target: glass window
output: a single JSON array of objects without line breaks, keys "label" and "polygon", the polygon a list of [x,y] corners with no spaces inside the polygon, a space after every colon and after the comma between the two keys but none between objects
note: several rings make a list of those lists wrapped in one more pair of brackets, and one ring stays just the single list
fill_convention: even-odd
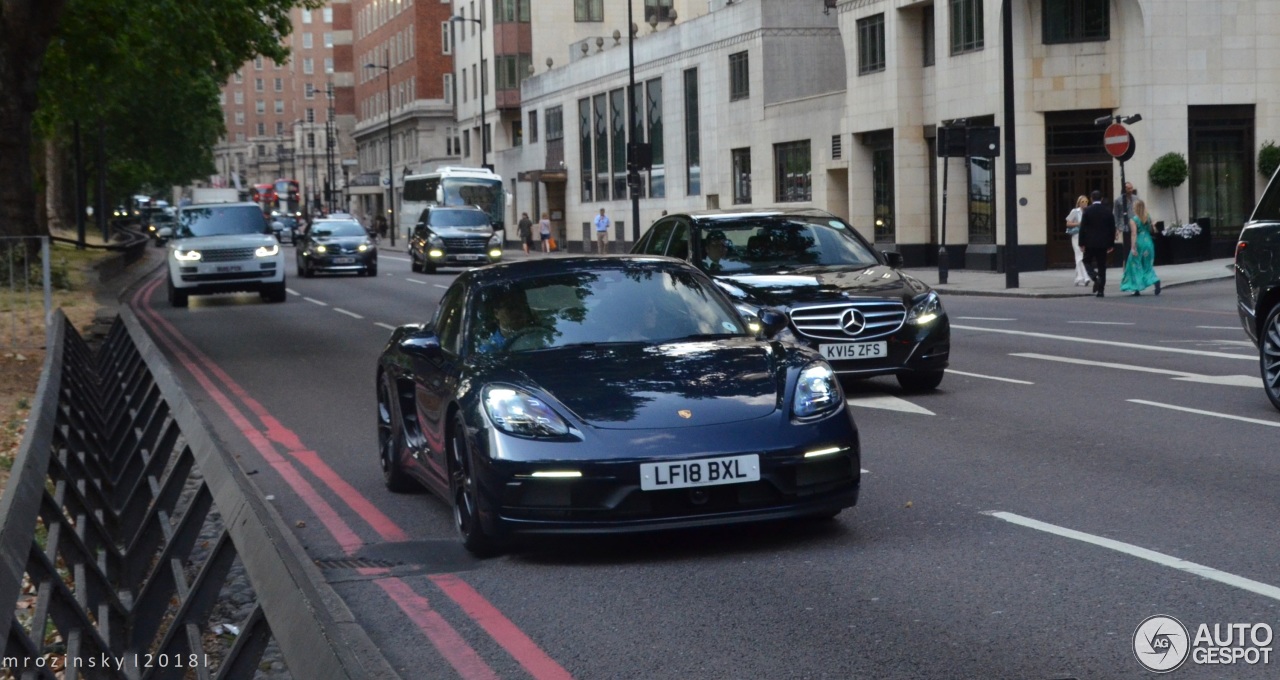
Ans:
[{"label": "glass window", "polygon": [[752,202],[751,179],[751,157],[750,148],[740,148],[731,150],[733,181],[733,204],[747,204]]},{"label": "glass window", "polygon": [[[720,219],[698,226],[698,250],[693,259],[694,264],[707,271],[730,273],[760,273],[813,265],[841,265],[868,266],[880,263],[873,249],[845,221],[829,216],[791,215],[761,216],[748,213],[743,216]],[[725,248],[718,253],[707,247],[713,242],[721,242]]]},{"label": "glass window", "polygon": [[331,7],[326,7],[322,9],[322,21],[327,24],[333,22],[333,11]]},{"label": "glass window", "polygon": [[260,92],[264,92],[264,80],[261,78],[255,78],[255,91]]},{"label": "glass window", "polygon": [[563,111],[561,106],[547,108],[545,115],[546,138],[548,142],[562,140],[564,135],[563,124]]},{"label": "glass window", "polygon": [[697,68],[684,70],[685,120],[685,135],[686,179],[687,195],[701,195],[700,143]]},{"label": "glass window", "polygon": [[603,21],[603,0],[574,0],[574,20],[577,22],[598,22]]},{"label": "glass window", "polygon": [[812,200],[810,142],[806,140],[774,145],[775,155],[775,200],[779,202],[806,202]]},{"label": "glass window", "polygon": [[264,58],[260,56],[255,58],[254,63],[255,70],[263,70],[264,64]]},{"label": "glass window", "polygon": [[951,54],[956,54],[980,50],[984,48],[984,29],[983,6],[982,0],[950,0]]},{"label": "glass window", "polygon": [[309,49],[313,47],[313,35],[310,33],[303,33],[302,37],[303,39],[303,49]]},{"label": "glass window", "polygon": [[885,22],[884,13],[857,20],[859,72],[860,75],[884,71],[886,67]]},{"label": "glass window", "polygon": [[538,118],[536,109],[528,112],[528,122],[527,126],[529,141],[531,143],[536,143],[538,140]]},{"label": "glass window", "polygon": [[274,87],[274,91],[279,92],[283,91],[283,78],[275,78],[273,83]]},{"label": "glass window", "polygon": [[675,225],[675,220],[670,218],[657,222],[650,231],[645,240],[638,249],[638,253],[649,255],[665,255],[670,237]]},{"label": "glass window", "polygon": [[627,198],[626,136],[624,90],[618,89],[609,92],[609,104],[611,139],[612,173],[612,197],[616,200],[622,200]]},{"label": "glass window", "polygon": [[[592,202],[594,194],[594,184],[592,142],[591,102],[587,97],[578,101],[579,117],[579,130],[580,136],[579,143],[580,151],[581,189],[581,202]],[[548,139],[551,139],[551,127],[550,116],[552,111],[548,110]]]},{"label": "glass window", "polygon": [[887,146],[877,146],[872,152],[874,229],[874,238],[876,243],[892,243],[896,241],[894,182],[894,155],[891,137]]},{"label": "glass window", "polygon": [[609,161],[608,112],[605,94],[599,94],[592,98],[592,123],[594,147],[595,152],[594,165],[596,171],[595,178],[595,186],[596,196],[601,200],[607,200],[610,195]]},{"label": "glass window", "polygon": [[280,114],[284,113],[284,101],[277,99],[274,103],[274,109],[275,113]]},{"label": "glass window", "polygon": [[452,22],[446,21],[441,24],[442,36],[441,34],[442,53],[447,55],[452,54],[451,30]]},{"label": "glass window", "polygon": [[926,67],[935,65],[936,55],[935,39],[936,41],[934,7],[931,5],[925,7],[922,11],[922,22],[921,26],[922,44],[922,65]]},{"label": "glass window", "polygon": [[1102,41],[1109,40],[1110,0],[1042,0],[1043,40],[1044,44]]},{"label": "glass window", "polygon": [[314,73],[314,63],[312,58],[308,57],[303,59],[303,73],[309,75]]},{"label": "glass window", "polygon": [[646,118],[648,126],[647,133],[647,140],[650,145],[651,166],[650,173],[650,197],[659,198],[665,196],[664,136],[662,98],[662,84],[661,79],[652,79],[645,83]]},{"label": "glass window", "polygon": [[453,74],[443,74],[443,81],[444,99],[446,104],[452,104],[454,101],[454,83]]},{"label": "glass window", "polygon": [[323,44],[325,48],[332,48],[334,44],[333,41],[333,37],[332,33],[326,32],[323,35]]},{"label": "glass window", "polygon": [[644,19],[645,23],[649,23],[651,19],[655,21],[670,21],[674,19],[673,0],[644,0]]},{"label": "glass window", "polygon": [[442,299],[437,309],[433,323],[442,349],[456,355],[460,350],[460,344],[463,314],[463,303],[466,291],[466,286],[456,284],[451,286]]},{"label": "glass window", "polygon": [[730,102],[748,98],[750,94],[749,85],[749,71],[748,52],[745,51],[729,55],[730,85]]},{"label": "glass window", "polygon": [[255,112],[259,114],[265,114],[265,101],[261,100],[255,100]]},{"label": "glass window", "polygon": [[313,20],[312,10],[308,9],[304,9],[301,11],[302,17],[302,24],[311,24]]},{"label": "glass window", "polygon": [[969,183],[968,193],[969,219],[969,242],[975,244],[995,244],[995,209],[994,196],[993,159],[973,157],[969,159],[968,175]]},{"label": "glass window", "polygon": [[244,93],[239,91],[234,93],[234,100],[236,105],[242,105],[244,101]]}]

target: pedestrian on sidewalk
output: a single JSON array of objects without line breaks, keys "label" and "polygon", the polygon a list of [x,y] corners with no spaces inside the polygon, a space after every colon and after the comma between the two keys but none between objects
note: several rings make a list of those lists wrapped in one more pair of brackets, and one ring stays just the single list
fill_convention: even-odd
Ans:
[{"label": "pedestrian on sidewalk", "polygon": [[1136,199],[1133,205],[1133,215],[1131,219],[1131,229],[1134,235],[1132,246],[1124,268],[1120,289],[1125,292],[1131,292],[1135,296],[1141,295],[1141,291],[1154,285],[1154,295],[1161,294],[1161,283],[1153,267],[1154,255],[1154,230],[1144,202]]},{"label": "pedestrian on sidewalk", "polygon": [[542,251],[546,253],[550,253],[551,225],[548,213],[543,211],[539,224]]},{"label": "pedestrian on sidewalk", "polygon": [[1082,194],[1076,201],[1076,207],[1072,209],[1066,219],[1066,232],[1070,235],[1076,268],[1074,285],[1079,286],[1092,284],[1088,272],[1084,265],[1084,252],[1080,245],[1079,240],[1080,223],[1083,215],[1083,209],[1089,205],[1089,199]]},{"label": "pedestrian on sidewalk", "polygon": [[525,254],[529,256],[532,243],[532,223],[527,212],[522,212],[517,228],[517,232],[518,236],[521,240],[523,248]]},{"label": "pedestrian on sidewalk", "polygon": [[597,254],[603,254],[607,253],[608,247],[608,232],[612,221],[607,217],[605,208],[601,207],[598,215],[594,219],[594,223],[596,238],[596,250]]},{"label": "pedestrian on sidewalk", "polygon": [[1103,205],[1101,191],[1094,190],[1090,195],[1091,204],[1083,210],[1080,226],[1079,241],[1084,251],[1084,263],[1089,277],[1094,283],[1092,290],[1096,297],[1104,297],[1108,254],[1114,249],[1115,227],[1113,217],[1107,207]]},{"label": "pedestrian on sidewalk", "polygon": [[1123,245],[1120,266],[1124,266],[1125,261],[1131,249],[1133,236],[1129,219],[1133,213],[1133,205],[1136,198],[1137,191],[1131,182],[1124,182],[1124,193],[1115,199],[1112,211],[1117,235],[1117,241],[1122,241]]}]

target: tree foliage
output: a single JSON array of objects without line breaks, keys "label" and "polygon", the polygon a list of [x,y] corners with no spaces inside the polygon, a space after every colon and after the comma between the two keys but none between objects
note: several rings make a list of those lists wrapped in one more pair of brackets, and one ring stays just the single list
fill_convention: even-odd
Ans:
[{"label": "tree foliage", "polygon": [[1155,187],[1171,189],[1178,187],[1186,181],[1188,174],[1188,168],[1185,158],[1181,153],[1170,152],[1161,156],[1155,160],[1149,170],[1149,180]]},{"label": "tree foliage", "polygon": [[1265,178],[1270,179],[1280,166],[1280,148],[1274,140],[1268,140],[1262,144],[1258,154],[1257,163],[1257,167],[1259,174]]}]

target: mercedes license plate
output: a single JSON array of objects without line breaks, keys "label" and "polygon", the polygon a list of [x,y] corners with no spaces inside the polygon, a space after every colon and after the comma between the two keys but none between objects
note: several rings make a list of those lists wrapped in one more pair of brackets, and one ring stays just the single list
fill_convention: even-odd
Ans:
[{"label": "mercedes license plate", "polygon": [[337,257],[332,261],[336,264],[349,264],[354,263],[355,259],[352,257]]},{"label": "mercedes license plate", "polygon": [[486,256],[482,254],[459,254],[455,256],[459,260],[466,261],[470,261],[483,260]]},{"label": "mercedes license plate", "polygon": [[831,344],[819,344],[819,351],[826,360],[840,360],[874,358],[882,358],[887,356],[887,341],[878,342]]},{"label": "mercedes license plate", "polygon": [[757,454],[704,459],[640,464],[641,488],[646,491],[708,486],[758,481],[760,477],[759,458]]}]

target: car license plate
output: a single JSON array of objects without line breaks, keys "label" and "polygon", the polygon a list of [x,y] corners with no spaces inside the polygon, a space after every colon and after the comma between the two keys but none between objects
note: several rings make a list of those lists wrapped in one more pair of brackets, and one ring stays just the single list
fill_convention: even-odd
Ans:
[{"label": "car license plate", "polygon": [[872,358],[882,358],[887,356],[887,341],[880,342],[831,344],[820,344],[819,349],[824,358],[830,360],[838,360]]},{"label": "car license plate", "polygon": [[216,272],[221,273],[231,273],[238,272],[242,271],[242,267],[238,265],[217,265],[216,268]]},{"label": "car license plate", "polygon": [[333,260],[335,264],[349,264],[354,263],[355,259],[351,257],[338,257]]},{"label": "car license plate", "polygon": [[708,486],[758,481],[760,477],[759,458],[757,454],[738,456],[655,463],[642,463],[640,467],[641,477],[641,488],[646,491]]},{"label": "car license plate", "polygon": [[460,254],[456,256],[458,260],[466,261],[470,261],[483,260],[486,256],[482,254]]}]

